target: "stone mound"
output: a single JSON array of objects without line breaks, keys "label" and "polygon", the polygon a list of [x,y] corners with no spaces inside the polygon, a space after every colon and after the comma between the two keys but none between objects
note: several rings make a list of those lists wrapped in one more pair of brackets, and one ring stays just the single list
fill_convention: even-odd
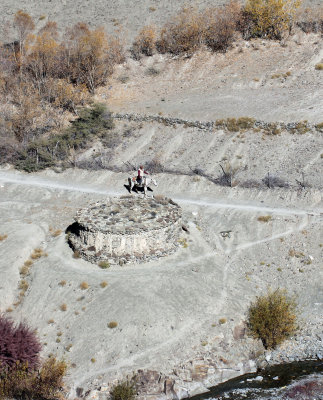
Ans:
[{"label": "stone mound", "polygon": [[180,233],[182,228],[182,214],[180,206],[170,199],[160,196],[153,199],[145,199],[132,196],[124,196],[119,198],[110,199],[106,202],[97,202],[77,211],[74,223],[67,229],[69,245],[83,258],[93,263],[106,262],[110,264],[124,264],[128,262],[138,262],[146,261],[170,254],[176,250]]}]

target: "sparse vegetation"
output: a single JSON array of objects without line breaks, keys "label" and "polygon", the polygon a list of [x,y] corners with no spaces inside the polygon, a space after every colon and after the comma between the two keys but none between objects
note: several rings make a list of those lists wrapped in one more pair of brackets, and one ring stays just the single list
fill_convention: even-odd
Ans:
[{"label": "sparse vegetation", "polygon": [[110,263],[107,261],[103,261],[103,260],[99,262],[98,265],[100,268],[105,269],[109,268],[110,267]]},{"label": "sparse vegetation", "polygon": [[227,320],[226,318],[220,318],[219,320],[219,324],[223,325],[224,324],[228,321]]},{"label": "sparse vegetation", "polygon": [[156,28],[152,25],[144,26],[136,37],[131,50],[132,54],[135,59],[139,59],[141,54],[148,56],[152,56],[156,49],[156,45],[157,35]]},{"label": "sparse vegetation", "polygon": [[67,305],[68,304],[64,303],[60,305],[60,310],[64,312],[67,311]]},{"label": "sparse vegetation", "polygon": [[10,398],[41,399],[61,400],[64,387],[63,379],[67,369],[66,362],[57,360],[55,357],[51,357],[44,362],[39,369],[31,369],[29,364],[19,364],[12,370],[2,372],[0,382],[0,399],[3,400]]},{"label": "sparse vegetation", "polygon": [[136,395],[135,382],[134,378],[132,381],[127,380],[127,381],[120,382],[113,387],[110,393],[111,400],[134,400]]},{"label": "sparse vegetation", "polygon": [[76,251],[73,252],[73,258],[77,259],[80,258],[80,252],[76,250]]},{"label": "sparse vegetation", "polygon": [[265,216],[259,216],[257,219],[258,221],[263,222],[268,222],[273,218],[269,215]]},{"label": "sparse vegetation", "polygon": [[319,63],[315,65],[315,70],[319,70],[319,71],[323,70],[323,63]]},{"label": "sparse vegetation", "polygon": [[0,241],[6,240],[5,239],[9,236],[6,234],[0,234]]},{"label": "sparse vegetation", "polygon": [[116,321],[112,321],[108,323],[108,327],[111,329],[115,328],[119,325],[118,324]]},{"label": "sparse vegetation", "polygon": [[89,284],[85,281],[83,281],[82,283],[81,281],[80,288],[83,290],[85,290],[89,288]]},{"label": "sparse vegetation", "polygon": [[256,301],[252,303],[248,311],[248,326],[250,334],[254,337],[261,340],[265,348],[274,348],[295,332],[297,327],[296,304],[295,299],[289,296],[285,290],[278,289],[274,291],[270,291],[265,295],[257,297]]},{"label": "sparse vegetation", "polygon": [[65,286],[67,282],[65,281],[67,280],[63,280],[59,282],[59,285],[63,287],[64,286]]},{"label": "sparse vegetation", "polygon": [[101,288],[105,288],[108,284],[106,281],[102,281],[100,284],[100,286]]},{"label": "sparse vegetation", "polygon": [[187,248],[188,246],[187,239],[185,238],[180,238],[179,237],[178,242],[183,248]]},{"label": "sparse vegetation", "polygon": [[53,237],[55,237],[59,236],[62,232],[59,228],[58,230],[55,230],[52,234]]}]

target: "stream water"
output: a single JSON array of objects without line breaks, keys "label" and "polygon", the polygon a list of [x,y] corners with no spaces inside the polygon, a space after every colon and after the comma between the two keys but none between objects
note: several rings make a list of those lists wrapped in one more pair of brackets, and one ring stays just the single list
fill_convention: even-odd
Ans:
[{"label": "stream water", "polygon": [[210,400],[214,399],[219,400],[313,400],[323,400],[323,361],[303,361],[284,364],[282,364],[267,368],[257,373],[247,374],[241,376],[230,380],[211,388],[209,392],[190,398],[194,400]]}]

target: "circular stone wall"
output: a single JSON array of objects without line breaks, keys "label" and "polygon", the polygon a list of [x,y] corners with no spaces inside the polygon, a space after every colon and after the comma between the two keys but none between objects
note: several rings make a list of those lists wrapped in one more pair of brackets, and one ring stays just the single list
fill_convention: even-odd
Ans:
[{"label": "circular stone wall", "polygon": [[151,260],[169,254],[175,251],[178,245],[178,241],[182,228],[182,214],[180,206],[167,198],[161,197],[145,199],[131,196],[124,196],[118,199],[111,199],[106,202],[98,202],[78,211],[75,219],[75,223],[67,229],[69,233],[68,239],[71,246],[81,257],[91,262],[96,263],[103,261],[122,264],[129,262]]}]

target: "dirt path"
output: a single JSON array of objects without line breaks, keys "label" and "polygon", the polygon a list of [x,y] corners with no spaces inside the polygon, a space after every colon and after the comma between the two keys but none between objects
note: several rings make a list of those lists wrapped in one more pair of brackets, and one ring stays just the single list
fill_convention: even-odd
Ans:
[{"label": "dirt path", "polygon": [[[0,190],[4,190],[3,184],[1,182],[15,183],[21,185],[33,186],[54,189],[59,189],[69,191],[75,191],[85,193],[92,193],[113,196],[119,196],[125,193],[124,191],[111,189],[105,190],[87,185],[77,184],[63,183],[38,177],[39,176],[25,175],[16,173],[0,172]],[[323,208],[302,209],[278,207],[262,206],[251,204],[236,204],[227,202],[212,200],[197,200],[191,197],[181,197],[173,197],[173,200],[181,204],[193,205],[227,209],[232,209],[250,212],[263,212],[281,215],[305,215],[309,214],[318,216],[323,212]]]}]

